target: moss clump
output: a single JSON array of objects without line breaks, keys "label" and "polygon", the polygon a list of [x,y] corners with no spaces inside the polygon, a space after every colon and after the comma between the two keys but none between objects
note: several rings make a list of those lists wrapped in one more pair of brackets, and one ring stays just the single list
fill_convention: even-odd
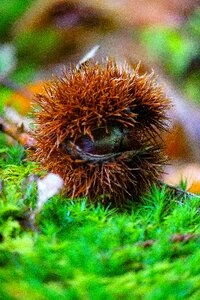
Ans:
[{"label": "moss clump", "polygon": [[[78,199],[74,202],[60,195],[55,196],[47,202],[42,212],[38,215],[37,220],[39,232],[35,232],[26,226],[26,210],[34,208],[37,194],[34,184],[23,184],[32,167],[26,163],[11,164],[7,157],[13,158],[14,148],[11,157],[2,153],[1,168],[1,175],[4,180],[0,198],[0,299],[95,299],[200,299],[200,264],[199,235],[200,227],[199,198],[177,199],[171,196],[167,189],[160,190],[156,187],[152,188],[151,192],[145,195],[140,203],[135,204],[131,203],[126,212],[103,207],[99,204],[93,205],[88,203],[87,199]],[[8,173],[8,169],[15,170],[12,178],[12,172]],[[21,153],[18,146],[14,151]],[[13,178],[17,179],[17,185]],[[24,179],[19,183],[24,175]]]}]

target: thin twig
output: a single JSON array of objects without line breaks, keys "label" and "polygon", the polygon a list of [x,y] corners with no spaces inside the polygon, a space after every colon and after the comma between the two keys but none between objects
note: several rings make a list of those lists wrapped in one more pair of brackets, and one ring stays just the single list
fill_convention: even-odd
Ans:
[{"label": "thin twig", "polygon": [[[169,240],[170,240],[170,242],[174,243],[187,242],[191,240],[198,239],[200,238],[200,234],[194,234],[188,233],[184,234],[176,233],[171,236]],[[137,243],[137,245],[142,247],[144,248],[148,248],[152,246],[157,242],[160,242],[157,240],[152,239],[150,240],[145,240],[147,241]]]},{"label": "thin twig", "polygon": [[33,139],[29,134],[24,132],[22,133],[18,132],[18,128],[14,125],[8,122],[2,117],[0,117],[0,131],[1,131],[13,138],[15,140],[19,142],[22,146],[27,147],[34,147],[35,143],[34,137]]},{"label": "thin twig", "polygon": [[184,198],[191,197],[199,198],[200,200],[200,195],[194,194],[187,191],[182,190],[181,188],[168,184],[160,180],[157,181],[160,187],[166,186],[169,190],[173,192],[173,194],[177,197],[181,197],[183,196]]},{"label": "thin twig", "polygon": [[12,125],[16,125],[16,127],[22,129],[23,127],[23,132],[24,132],[28,133],[30,130],[30,126],[31,120],[28,118],[23,116],[16,111],[13,107],[5,106],[3,110],[4,117],[8,122],[14,124]]},{"label": "thin twig", "polygon": [[78,64],[76,66],[77,70],[78,69],[83,65],[85,64],[97,54],[95,53],[99,50],[100,46],[99,45],[95,45],[89,52],[88,51],[81,60],[79,60]]}]

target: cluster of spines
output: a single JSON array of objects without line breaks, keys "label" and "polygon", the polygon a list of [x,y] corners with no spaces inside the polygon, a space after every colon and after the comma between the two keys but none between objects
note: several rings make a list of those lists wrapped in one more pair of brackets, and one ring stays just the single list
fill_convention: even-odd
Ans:
[{"label": "cluster of spines", "polygon": [[[66,196],[71,197],[87,196],[92,200],[96,200],[100,195],[105,195],[117,202],[122,202],[126,199],[140,194],[159,176],[164,159],[161,142],[159,136],[167,127],[166,112],[169,107],[169,101],[165,96],[161,87],[157,84],[153,74],[139,76],[137,69],[132,71],[128,66],[118,67],[116,63],[110,60],[102,64],[94,63],[83,67],[79,70],[73,69],[64,73],[62,77],[53,79],[45,88],[45,93],[36,95],[36,102],[41,108],[35,113],[37,129],[35,133],[36,145],[36,150],[32,157],[48,170],[57,173],[62,176],[65,182]],[[85,161],[70,154],[63,145],[69,140],[74,142],[82,136],[89,136],[92,140],[94,130],[102,127],[106,128],[112,124],[121,126],[130,132],[131,139],[129,149],[113,160],[101,163]]]}]

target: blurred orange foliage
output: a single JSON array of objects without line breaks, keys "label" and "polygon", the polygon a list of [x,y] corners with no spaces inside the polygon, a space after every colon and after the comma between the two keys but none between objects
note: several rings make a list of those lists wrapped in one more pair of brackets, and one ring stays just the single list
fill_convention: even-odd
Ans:
[{"label": "blurred orange foliage", "polygon": [[13,92],[8,98],[5,104],[8,106],[11,106],[15,108],[20,114],[25,115],[31,111],[31,103],[36,93],[40,93],[43,91],[44,87],[44,82],[40,82],[42,81],[32,84],[28,85],[23,89],[18,91]]}]

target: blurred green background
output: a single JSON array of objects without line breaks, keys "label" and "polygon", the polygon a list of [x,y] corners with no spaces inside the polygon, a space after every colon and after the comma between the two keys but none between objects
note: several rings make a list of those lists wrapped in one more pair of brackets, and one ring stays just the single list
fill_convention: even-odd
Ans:
[{"label": "blurred green background", "polygon": [[[0,21],[0,76],[3,76],[13,66],[13,71],[9,73],[11,78],[22,84],[26,84],[35,78],[38,70],[44,69],[48,66],[64,61],[67,58],[74,59],[73,54],[77,56],[81,57],[84,48],[88,49],[88,44],[101,43],[108,33],[111,40],[113,35],[122,30],[132,33],[133,51],[130,55],[134,54],[134,40],[137,35],[137,41],[149,56],[153,57],[153,65],[159,66],[188,97],[196,102],[200,103],[200,10],[197,5],[180,24],[173,26],[164,23],[154,24],[154,22],[144,25],[136,22],[135,24],[122,20],[122,26],[112,10],[103,9],[94,3],[78,1],[49,1],[42,1],[26,0],[22,1],[14,0],[1,0]],[[143,60],[143,56],[139,59]]]}]

